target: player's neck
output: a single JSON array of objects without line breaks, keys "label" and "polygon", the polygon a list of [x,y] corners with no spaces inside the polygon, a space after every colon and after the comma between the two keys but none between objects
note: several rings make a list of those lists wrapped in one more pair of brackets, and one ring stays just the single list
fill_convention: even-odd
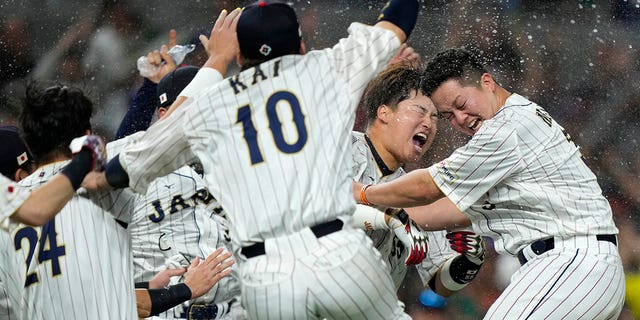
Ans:
[{"label": "player's neck", "polygon": [[383,133],[377,130],[373,129],[367,131],[366,134],[369,138],[371,142],[376,151],[384,163],[391,171],[395,171],[402,165],[385,147],[383,142],[384,140]]},{"label": "player's neck", "polygon": [[48,164],[61,161],[70,160],[71,156],[70,152],[66,150],[57,149],[55,150],[50,152],[45,155],[39,159],[38,159],[37,164],[38,168]]}]

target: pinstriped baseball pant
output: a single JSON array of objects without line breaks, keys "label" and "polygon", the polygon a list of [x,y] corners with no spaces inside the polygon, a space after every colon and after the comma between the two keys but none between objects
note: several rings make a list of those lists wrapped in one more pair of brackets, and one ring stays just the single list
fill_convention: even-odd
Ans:
[{"label": "pinstriped baseball pant", "polygon": [[625,287],[623,269],[616,245],[606,241],[597,241],[595,236],[580,236],[563,239],[555,239],[555,248],[529,260],[512,276],[511,283],[487,312],[485,319],[617,319],[623,307]]},{"label": "pinstriped baseball pant", "polygon": [[370,240],[363,231],[351,229],[346,225],[342,230],[317,239],[308,227],[293,235],[267,240],[265,244],[266,254],[244,260],[240,266],[242,289],[242,303],[251,319],[325,319],[411,319],[403,312],[404,306],[398,299],[388,269]]}]

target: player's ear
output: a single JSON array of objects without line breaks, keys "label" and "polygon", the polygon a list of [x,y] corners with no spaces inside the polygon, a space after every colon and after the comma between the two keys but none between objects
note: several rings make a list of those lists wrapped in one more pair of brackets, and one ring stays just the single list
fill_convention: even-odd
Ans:
[{"label": "player's ear", "polygon": [[159,119],[161,119],[166,114],[167,110],[167,108],[161,107],[159,107],[157,111],[158,120]]},{"label": "player's ear", "polygon": [[380,106],[379,106],[377,110],[377,118],[384,123],[388,123],[390,120],[389,118],[392,113],[390,108],[386,105],[384,104]]},{"label": "player's ear", "polygon": [[488,88],[491,92],[495,91],[496,84],[491,74],[487,73],[483,73],[481,77],[480,82],[481,86],[484,87]]},{"label": "player's ear", "polygon": [[306,46],[304,40],[301,40],[300,42],[300,46],[299,51],[301,55],[305,54],[307,53]]},{"label": "player's ear", "polygon": [[21,168],[18,168],[14,174],[14,179],[12,179],[16,182],[18,182],[29,176],[29,172]]},{"label": "player's ear", "polygon": [[242,68],[243,64],[243,59],[242,55],[239,50],[236,55],[236,62],[239,67]]}]

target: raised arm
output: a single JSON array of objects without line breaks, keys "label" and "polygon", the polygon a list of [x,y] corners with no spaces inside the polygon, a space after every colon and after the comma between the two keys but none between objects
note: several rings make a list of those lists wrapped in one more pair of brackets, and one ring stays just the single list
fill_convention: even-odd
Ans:
[{"label": "raised arm", "polygon": [[[37,226],[42,225],[55,216],[66,204],[70,200],[81,183],[86,174],[94,169],[98,170],[103,167],[106,158],[104,148],[104,144],[100,138],[96,136],[87,136],[76,139],[72,142],[72,149],[75,155],[71,161],[61,172],[46,183],[31,192],[21,205],[17,208],[11,216],[11,219],[17,222]],[[17,188],[17,186],[7,186],[7,188]],[[73,145],[77,142],[77,146]]]},{"label": "raised arm", "polygon": [[394,32],[402,44],[404,43],[410,35],[416,23],[419,5],[417,0],[391,0],[384,6],[375,26],[390,30]]}]

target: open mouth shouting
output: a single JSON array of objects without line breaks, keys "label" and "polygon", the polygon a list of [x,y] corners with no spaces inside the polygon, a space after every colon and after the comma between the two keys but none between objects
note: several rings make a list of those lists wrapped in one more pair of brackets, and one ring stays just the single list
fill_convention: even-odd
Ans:
[{"label": "open mouth shouting", "polygon": [[427,135],[424,133],[418,133],[414,135],[412,140],[415,147],[416,145],[417,149],[422,150],[425,145],[427,142]]},{"label": "open mouth shouting", "polygon": [[480,127],[482,123],[482,119],[478,118],[476,118],[469,123],[468,127],[471,131],[475,133]]}]

